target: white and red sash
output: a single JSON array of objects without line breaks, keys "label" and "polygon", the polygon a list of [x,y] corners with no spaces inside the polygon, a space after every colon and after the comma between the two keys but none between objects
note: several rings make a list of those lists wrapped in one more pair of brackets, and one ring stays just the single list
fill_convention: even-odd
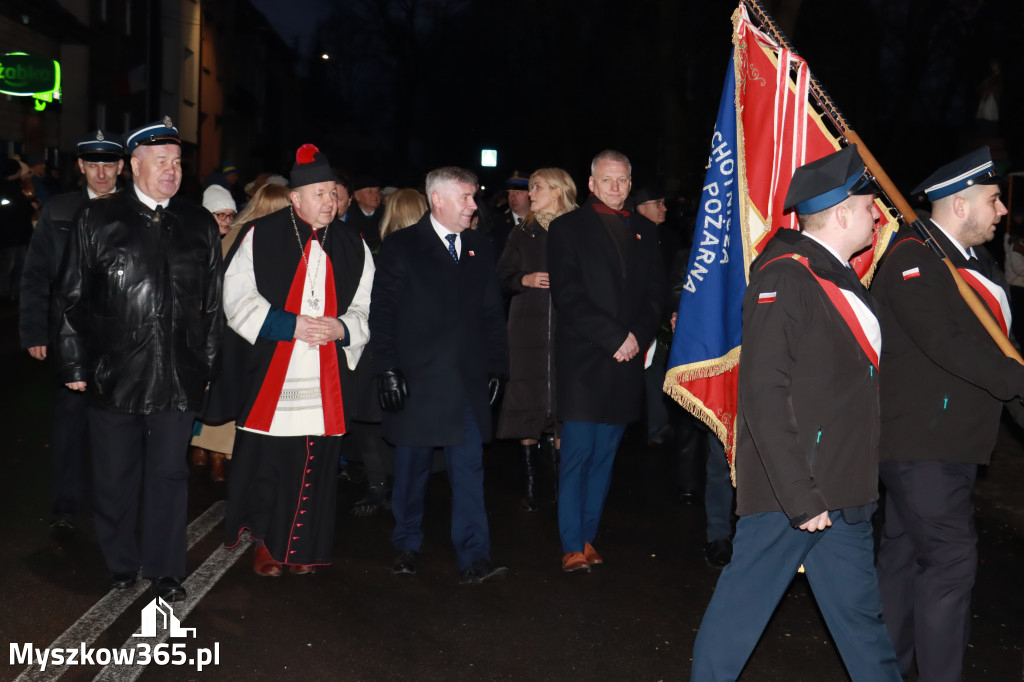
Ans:
[{"label": "white and red sash", "polygon": [[[1012,319],[1009,303],[1005,290],[1000,286],[977,271],[967,267],[958,267],[957,270],[964,279],[985,303],[1005,335],[1008,335]],[[921,275],[918,267],[914,268],[903,273],[904,280]],[[912,237],[908,237],[895,244],[893,248],[905,241],[913,241],[923,245],[923,241]]]},{"label": "white and red sash", "polygon": [[879,358],[881,350],[881,334],[880,325],[874,314],[854,292],[842,288],[830,281],[819,277],[811,268],[807,257],[796,254],[788,254],[774,259],[768,263],[784,258],[791,258],[804,266],[822,288],[824,292],[845,322],[865,355],[877,372],[879,365]]},{"label": "white and red sash", "polygon": [[[282,391],[296,340],[287,341],[278,341],[265,378],[243,428],[269,433]],[[324,426],[324,435],[340,435],[346,432],[339,372],[337,349],[335,343],[328,343],[319,347],[320,371],[319,375]],[[306,279],[307,263],[310,259],[311,235],[305,246],[305,258],[300,259],[287,296],[285,311],[301,314],[301,305]],[[326,262],[324,316],[337,317],[337,302],[333,266],[326,253],[321,253]]]},{"label": "white and red sash", "polygon": [[1008,335],[1012,318],[1008,299],[1004,289],[975,270],[966,267],[956,268],[964,279],[981,298],[992,313],[1004,334]]}]

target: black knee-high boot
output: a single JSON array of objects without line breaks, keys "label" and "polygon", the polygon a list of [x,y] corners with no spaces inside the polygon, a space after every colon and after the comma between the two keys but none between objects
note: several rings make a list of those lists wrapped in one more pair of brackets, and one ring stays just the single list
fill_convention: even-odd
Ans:
[{"label": "black knee-high boot", "polygon": [[522,500],[522,506],[527,511],[534,511],[537,509],[536,498],[536,462],[539,449],[539,444],[536,443],[528,445],[522,445],[523,458],[525,474],[525,494]]}]

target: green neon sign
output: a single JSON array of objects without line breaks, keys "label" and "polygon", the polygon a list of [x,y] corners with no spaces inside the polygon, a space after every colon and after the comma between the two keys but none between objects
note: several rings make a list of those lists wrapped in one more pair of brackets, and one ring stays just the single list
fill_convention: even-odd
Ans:
[{"label": "green neon sign", "polygon": [[27,54],[22,52],[13,52],[0,56],[0,93],[16,96],[31,96],[35,98],[35,110],[44,110],[47,103],[61,100],[60,81],[60,65],[56,60]]}]

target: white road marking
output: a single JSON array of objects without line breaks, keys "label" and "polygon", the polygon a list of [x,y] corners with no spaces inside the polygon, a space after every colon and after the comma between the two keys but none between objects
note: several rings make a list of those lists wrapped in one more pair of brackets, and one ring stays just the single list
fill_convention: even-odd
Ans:
[{"label": "white road marking", "polygon": [[[187,593],[186,600],[170,605],[179,621],[184,621],[187,616],[220,578],[246,551],[251,542],[247,539],[231,550],[220,547],[211,554],[198,569],[191,574],[183,583]],[[94,682],[132,682],[142,675],[147,666],[139,665],[119,665],[109,664],[102,669],[94,679]],[[119,648],[126,649],[138,648],[141,644],[148,644],[151,650],[168,639],[169,629],[161,629],[156,637],[139,638],[132,636]],[[195,672],[194,666],[181,666],[183,677]],[[136,630],[135,634],[141,634],[141,627]]]},{"label": "white road marking", "polygon": [[[87,648],[149,588],[149,581],[140,579],[133,587],[125,589],[112,589],[82,616],[51,643],[48,648],[53,649],[78,648],[84,644]],[[187,527],[187,547],[189,550],[223,520],[226,501],[220,500],[212,505]],[[29,666],[16,678],[14,682],[39,682],[56,680],[71,666],[63,665],[48,666],[41,672],[37,666]],[[204,595],[210,588],[204,590],[200,587]]]}]

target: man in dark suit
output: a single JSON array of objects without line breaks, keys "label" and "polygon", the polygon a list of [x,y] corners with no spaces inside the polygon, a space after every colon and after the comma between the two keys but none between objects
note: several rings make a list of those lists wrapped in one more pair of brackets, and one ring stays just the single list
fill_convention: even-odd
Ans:
[{"label": "man in dark suit", "polygon": [[559,475],[558,517],[565,571],[589,571],[591,565],[604,562],[592,546],[609,486],[613,460],[627,424],[640,418],[643,405],[644,354],[656,332],[664,305],[665,283],[654,224],[641,216],[621,210],[631,188],[631,167],[625,155],[611,150],[599,154],[592,160],[589,187],[593,193],[581,207],[551,222],[549,232],[548,260],[552,298],[558,314],[555,338],[558,416],[563,422]]},{"label": "man in dark suit", "polygon": [[470,170],[444,166],[429,173],[425,181],[431,209],[415,226],[394,233],[382,243],[372,292],[370,320],[372,351],[379,376],[384,438],[397,447],[392,502],[396,525],[392,539],[398,555],[392,570],[396,574],[415,574],[423,537],[421,526],[433,447],[443,447],[452,491],[452,537],[456,550],[460,585],[504,578],[508,570],[491,562],[489,533],[484,504],[482,442],[491,438],[491,412],[508,372],[508,350],[502,301],[494,269],[494,256],[486,236],[468,229],[476,206],[473,198],[478,180]]},{"label": "man in dark suit", "polygon": [[883,338],[868,295],[848,260],[871,244],[877,213],[871,181],[854,145],[796,169],[784,204],[799,214],[801,232],[781,228],[750,267],[750,283],[743,301],[743,342],[739,364],[739,401],[736,464],[738,521],[732,561],[724,568],[695,640],[691,681],[736,680],[800,565],[804,564],[812,590],[849,673],[854,682],[899,681],[894,650],[881,616],[881,602],[873,564],[872,515],[877,497],[879,352]]},{"label": "man in dark suit", "polygon": [[[969,633],[971,592],[977,568],[977,539],[971,495],[978,465],[989,463],[1004,403],[1024,394],[1024,367],[1004,355],[959,294],[950,270],[911,228],[903,228],[883,260],[871,289],[877,300],[884,336],[880,474],[886,489],[886,516],[878,557],[878,573],[886,622],[891,632],[904,676],[910,674],[915,658],[921,680],[960,680]],[[933,205],[928,230],[966,282],[977,291],[1005,332],[1011,322],[1003,278],[992,258],[981,245],[993,238],[997,224],[1005,213],[988,148],[981,148],[934,172],[913,194],[925,191]]]},{"label": "man in dark suit", "polygon": [[[52,294],[76,212],[91,199],[117,191],[117,180],[123,167],[124,148],[119,135],[96,129],[78,142],[78,165],[86,184],[81,190],[58,195],[43,207],[29,246],[22,274],[19,327],[22,345],[35,360],[46,360],[53,337],[51,306]],[[52,441],[53,459],[53,478],[51,486],[51,528],[58,534],[72,532],[85,488],[85,446],[87,435],[87,400],[84,393],[70,390],[59,380],[56,387]]]}]

